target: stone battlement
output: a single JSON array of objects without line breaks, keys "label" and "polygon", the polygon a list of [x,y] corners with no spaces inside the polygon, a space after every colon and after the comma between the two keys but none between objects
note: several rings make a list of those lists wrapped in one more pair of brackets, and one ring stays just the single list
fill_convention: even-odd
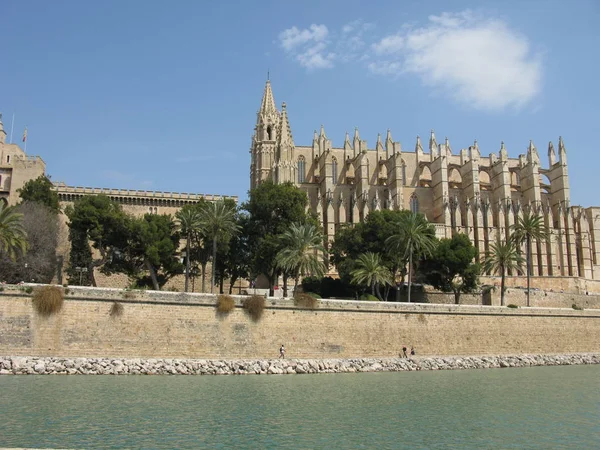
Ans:
[{"label": "stone battlement", "polygon": [[174,200],[192,202],[196,202],[202,199],[210,201],[215,201],[223,199],[233,199],[237,204],[238,196],[229,196],[210,194],[188,193],[167,192],[157,191],[135,190],[124,189],[69,186],[62,182],[56,182],[54,185],[61,201],[68,201],[72,197],[79,197],[85,195],[93,195],[104,194],[110,197],[115,197],[162,200]]}]

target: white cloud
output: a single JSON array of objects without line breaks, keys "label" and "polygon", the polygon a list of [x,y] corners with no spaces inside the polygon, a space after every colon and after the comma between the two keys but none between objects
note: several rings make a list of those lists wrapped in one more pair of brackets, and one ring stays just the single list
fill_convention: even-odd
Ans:
[{"label": "white cloud", "polygon": [[525,37],[511,29],[502,20],[477,18],[469,10],[458,14],[444,13],[438,16],[430,16],[428,26],[420,28],[410,28],[383,38],[371,45],[374,55],[386,58],[376,60],[367,65],[371,72],[382,75],[396,75],[400,73],[417,74],[426,85],[441,89],[456,100],[479,109],[501,109],[512,106],[520,107],[530,102],[541,90],[541,55],[533,54],[528,41]]},{"label": "white cloud", "polygon": [[328,45],[327,38],[329,33],[327,27],[324,25],[311,24],[307,29],[300,29],[295,26],[285,30],[279,34],[279,43],[286,53],[293,57],[300,65],[310,70],[315,69],[332,68],[335,54],[327,50]]},{"label": "white cloud", "polygon": [[338,64],[352,62],[366,66],[371,73],[392,78],[409,75],[418,76],[425,85],[433,87],[432,93],[436,95],[440,93],[476,109],[493,110],[523,106],[530,103],[541,90],[542,67],[541,55],[533,51],[527,38],[509,27],[503,20],[482,17],[468,10],[457,13],[445,13],[429,16],[426,26],[418,27],[408,24],[400,24],[396,32],[374,39],[375,25],[358,20],[344,24],[337,32],[332,32],[323,24],[313,24],[303,29],[294,26],[279,33],[279,46],[300,65],[308,70],[329,69]]}]

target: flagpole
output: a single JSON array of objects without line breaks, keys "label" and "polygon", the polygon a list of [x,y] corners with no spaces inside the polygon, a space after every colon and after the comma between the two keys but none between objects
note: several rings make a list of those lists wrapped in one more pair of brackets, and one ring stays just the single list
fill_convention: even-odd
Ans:
[{"label": "flagpole", "polygon": [[24,140],[24,152],[27,153],[27,127],[25,127]]},{"label": "flagpole", "polygon": [[13,142],[13,135],[14,125],[15,113],[13,113],[12,118],[11,128],[10,139],[10,144],[14,143]]}]

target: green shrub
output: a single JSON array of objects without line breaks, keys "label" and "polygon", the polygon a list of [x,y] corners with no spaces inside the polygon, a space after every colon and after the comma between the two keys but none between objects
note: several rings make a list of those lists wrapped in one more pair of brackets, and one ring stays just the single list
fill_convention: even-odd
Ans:
[{"label": "green shrub", "polygon": [[63,292],[61,288],[54,286],[45,286],[36,289],[32,300],[34,308],[37,312],[39,314],[43,316],[49,316],[58,313],[62,308],[64,300]]},{"label": "green shrub", "polygon": [[4,291],[4,287],[2,286],[0,286],[0,292],[3,292]]},{"label": "green shrub", "polygon": [[578,304],[573,303],[572,305],[572,309],[577,310],[583,310],[584,308],[577,305]]},{"label": "green shrub", "polygon": [[294,304],[301,308],[311,309],[315,309],[319,307],[319,300],[311,294],[303,293],[297,293],[294,298]]},{"label": "green shrub", "polygon": [[377,297],[370,294],[365,294],[367,293],[363,294],[359,297],[359,300],[368,301],[379,301],[379,299]]},{"label": "green shrub", "polygon": [[217,297],[216,307],[218,315],[225,315],[229,313],[235,309],[235,301],[231,296],[222,294]]},{"label": "green shrub", "polygon": [[67,295],[70,293],[70,289],[67,287],[65,287],[64,290],[64,294]]},{"label": "green shrub", "polygon": [[520,308],[516,305],[512,304],[508,304],[507,307],[510,308]]},{"label": "green shrub", "polygon": [[264,297],[259,295],[253,295],[253,296],[246,298],[243,303],[243,307],[247,314],[248,314],[252,321],[258,322],[262,316],[264,311],[266,302]]},{"label": "green shrub", "polygon": [[111,318],[112,316],[113,318],[121,316],[123,314],[124,308],[122,304],[116,301],[112,304],[109,314]]},{"label": "green shrub", "polygon": [[28,294],[31,294],[33,291],[34,290],[33,287],[30,286],[22,288],[22,291]]}]

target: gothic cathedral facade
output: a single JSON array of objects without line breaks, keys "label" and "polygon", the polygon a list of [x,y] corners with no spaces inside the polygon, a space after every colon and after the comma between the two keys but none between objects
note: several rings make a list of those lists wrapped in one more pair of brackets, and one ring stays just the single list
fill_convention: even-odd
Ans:
[{"label": "gothic cathedral facade", "polygon": [[372,211],[384,209],[407,209],[424,214],[435,227],[437,238],[451,237],[455,233],[466,233],[482,256],[497,239],[507,239],[512,225],[526,210],[541,215],[550,232],[550,239],[546,242],[533,242],[532,269],[534,275],[576,277],[600,281],[600,207],[571,206],[570,200],[567,152],[562,137],[558,141],[558,152],[551,141],[548,147],[548,168],[542,167],[538,150],[531,140],[525,154],[511,159],[503,142],[498,152],[482,157],[477,141],[467,148],[454,153],[447,138],[439,144],[433,131],[425,148],[417,136],[414,152],[403,151],[399,142],[394,142],[389,129],[384,139],[379,134],[374,148],[370,148],[355,128],[353,138],[346,134],[342,147],[333,147],[322,125],[309,146],[298,146],[294,143],[285,103],[277,110],[270,82],[267,80],[251,145],[250,189],[267,180],[277,183],[292,182],[307,193],[311,210],[319,216],[328,240],[333,241],[336,229],[343,225],[360,222]]}]

